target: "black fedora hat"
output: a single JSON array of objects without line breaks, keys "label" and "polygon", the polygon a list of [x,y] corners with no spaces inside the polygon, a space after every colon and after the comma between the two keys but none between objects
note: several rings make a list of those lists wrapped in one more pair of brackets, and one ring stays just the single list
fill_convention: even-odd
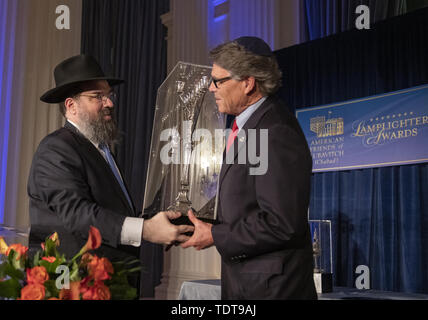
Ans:
[{"label": "black fedora hat", "polygon": [[56,66],[54,72],[54,76],[56,84],[56,87],[48,91],[41,96],[40,100],[47,103],[59,103],[65,100],[68,96],[71,89],[76,87],[79,83],[96,80],[104,80],[108,81],[109,85],[112,86],[123,83],[125,81],[113,77],[109,77],[105,75],[95,58],[89,55],[79,55],[72,57],[65,60]]}]

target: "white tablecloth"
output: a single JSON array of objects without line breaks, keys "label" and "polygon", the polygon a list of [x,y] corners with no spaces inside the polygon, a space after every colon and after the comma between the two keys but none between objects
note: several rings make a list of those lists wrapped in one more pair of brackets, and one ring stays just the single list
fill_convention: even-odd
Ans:
[{"label": "white tablecloth", "polygon": [[[334,287],[332,293],[323,293],[318,295],[319,300],[400,300],[428,300],[428,295],[411,293],[392,292],[375,290],[359,290],[354,288],[338,287]],[[221,300],[221,290],[220,279],[213,279],[211,280],[203,280],[187,281],[183,282],[178,299],[181,300]]]}]

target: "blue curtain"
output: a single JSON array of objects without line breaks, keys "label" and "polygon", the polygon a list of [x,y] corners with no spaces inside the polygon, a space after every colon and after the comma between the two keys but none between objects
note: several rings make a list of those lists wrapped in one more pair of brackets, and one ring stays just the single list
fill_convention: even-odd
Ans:
[{"label": "blue curtain", "polygon": [[[82,14],[82,53],[91,54],[97,58],[105,71],[126,80],[126,84],[118,87],[119,101],[116,110],[119,128],[123,135],[122,141],[116,152],[116,157],[130,189],[131,195],[139,213],[142,209],[151,140],[152,127],[156,101],[157,89],[162,83],[166,76],[167,63],[166,56],[166,30],[161,22],[160,16],[169,11],[169,0],[84,0]],[[141,249],[141,259],[143,263],[143,268],[141,284],[141,297],[154,297],[154,289],[160,282],[163,266],[163,246],[143,242]]]},{"label": "blue curtain", "polygon": [[428,265],[428,208],[426,198],[428,190],[428,165],[394,167],[316,174],[312,178],[312,195],[310,213],[311,219],[327,219],[332,221],[333,228],[332,233],[333,241],[335,285],[353,287],[356,278],[355,270],[358,265],[367,265],[370,269],[371,287],[374,289],[407,292],[428,292],[428,284],[426,272]]},{"label": "blue curtain", "polygon": [[359,5],[367,5],[370,10],[370,19],[371,23],[375,23],[384,19],[406,13],[407,9],[407,0],[304,0],[304,23],[303,27],[306,33],[305,40],[313,40],[355,28],[355,22],[358,15],[354,12]]},{"label": "blue curtain", "polygon": [[[354,287],[356,278],[355,270],[358,265],[366,265],[370,268],[371,289],[421,293],[428,293],[428,171],[428,164],[422,164],[348,171],[319,173],[313,175],[310,208],[310,219],[327,219],[332,221],[334,286]],[[352,30],[277,51],[277,56],[284,75],[284,85],[280,93],[292,109],[321,105],[399,90],[428,83],[428,7],[376,23],[369,31]],[[427,148],[427,144],[420,147]]]}]

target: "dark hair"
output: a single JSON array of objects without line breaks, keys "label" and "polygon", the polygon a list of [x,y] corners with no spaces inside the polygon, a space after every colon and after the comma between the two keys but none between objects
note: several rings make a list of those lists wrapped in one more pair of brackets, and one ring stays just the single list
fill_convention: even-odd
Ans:
[{"label": "dark hair", "polygon": [[236,42],[231,41],[214,48],[210,53],[210,57],[213,62],[222,68],[228,70],[234,78],[241,80],[246,77],[254,77],[260,91],[263,95],[272,95],[278,90],[281,85],[282,74],[275,56],[262,56],[254,54],[248,51],[241,45]]},{"label": "dark hair", "polygon": [[76,98],[80,93],[84,91],[83,89],[77,86],[75,86],[68,89],[67,95],[62,102],[59,103],[59,106],[61,114],[65,117],[66,113],[66,111],[65,100],[68,98]]}]

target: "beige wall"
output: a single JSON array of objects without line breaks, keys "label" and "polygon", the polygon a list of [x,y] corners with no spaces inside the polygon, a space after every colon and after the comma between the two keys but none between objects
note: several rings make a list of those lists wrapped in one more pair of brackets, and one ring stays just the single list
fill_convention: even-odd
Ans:
[{"label": "beige wall", "polygon": [[[41,102],[39,98],[43,93],[54,86],[53,69],[59,62],[73,55],[80,53],[81,23],[81,0],[45,0],[41,1],[29,0],[7,0],[18,2],[16,25],[14,68],[12,91],[12,103],[10,125],[11,130],[9,142],[7,176],[6,183],[5,210],[4,223],[21,228],[29,227],[28,198],[26,191],[27,180],[33,154],[42,138],[62,125],[63,121],[57,106],[51,106]],[[58,16],[55,11],[58,5],[67,5],[70,10],[70,30],[57,30],[55,23]]]}]

